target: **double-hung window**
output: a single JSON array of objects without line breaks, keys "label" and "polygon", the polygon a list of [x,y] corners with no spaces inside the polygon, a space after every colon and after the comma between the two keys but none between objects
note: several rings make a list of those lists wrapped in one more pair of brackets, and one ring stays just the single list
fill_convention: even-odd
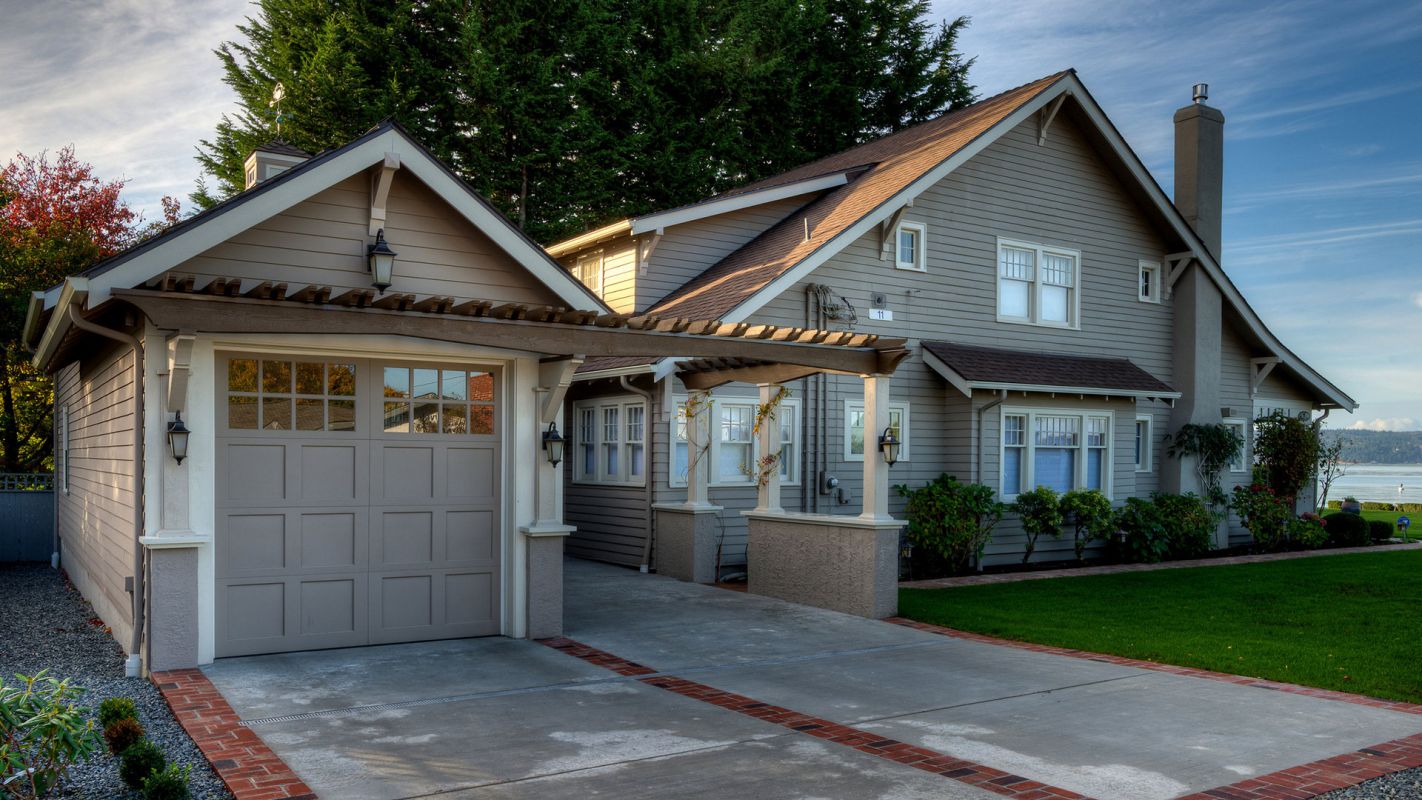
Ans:
[{"label": "double-hung window", "polygon": [[1074,328],[1079,327],[1080,287],[1080,255],[1077,251],[999,239],[998,245],[997,290],[998,297],[997,318],[1001,321]]},{"label": "double-hung window", "polygon": [[600,296],[603,289],[604,267],[604,260],[602,251],[579,256],[572,271],[574,276],[594,293]]},{"label": "double-hung window", "polygon": [[[753,484],[759,469],[760,450],[754,426],[758,403],[750,398],[716,398],[702,413],[709,416],[710,441],[703,444],[706,450],[697,463],[710,463],[710,484],[724,486]],[[782,482],[792,483],[798,480],[798,401],[782,400],[775,413],[780,427],[780,455],[779,470]],[[676,413],[671,422],[672,468],[669,483],[674,486],[686,486],[690,456],[685,398],[677,398]]]},{"label": "double-hung window", "polygon": [[1001,439],[1001,496],[1010,499],[1027,489],[1043,485],[1062,493],[1078,489],[1096,489],[1110,497],[1112,450],[1112,419],[1111,414],[1040,409],[1008,409],[1002,414]]},{"label": "double-hung window", "polygon": [[926,271],[926,226],[920,223],[903,223],[897,227],[895,238],[895,267],[899,269],[918,271]]},{"label": "double-hung window", "polygon": [[[884,430],[872,431],[865,431],[865,423],[866,415],[863,401],[846,401],[844,455],[845,461],[863,461],[866,450],[877,451],[879,438]],[[901,444],[899,461],[909,461],[910,455],[909,403],[891,403],[889,407],[889,417],[888,426]]]},{"label": "double-hung window", "polygon": [[1135,423],[1134,456],[1135,471],[1140,472],[1152,472],[1153,465],[1152,436],[1153,418],[1149,415],[1141,415],[1136,417]]},{"label": "double-hung window", "polygon": [[627,485],[644,485],[646,469],[646,410],[643,401],[619,397],[584,401],[574,405],[574,423],[575,481]]}]

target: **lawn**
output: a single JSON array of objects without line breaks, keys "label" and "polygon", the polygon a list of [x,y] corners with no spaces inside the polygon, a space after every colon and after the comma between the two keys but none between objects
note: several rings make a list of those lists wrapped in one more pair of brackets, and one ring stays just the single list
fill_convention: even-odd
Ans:
[{"label": "lawn", "polygon": [[1422,672],[1417,669],[1422,648],[1422,551],[1397,551],[1321,557],[1243,565],[1189,568],[939,589],[901,589],[899,614],[913,619],[994,636],[1422,703]]}]

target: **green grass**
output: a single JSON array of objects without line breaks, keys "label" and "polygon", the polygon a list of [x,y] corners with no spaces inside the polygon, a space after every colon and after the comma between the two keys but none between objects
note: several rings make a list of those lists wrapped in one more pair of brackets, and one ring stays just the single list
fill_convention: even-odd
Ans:
[{"label": "green grass", "polygon": [[1422,703],[1422,551],[1397,551],[1299,559],[1255,564],[1190,568],[938,589],[901,589],[899,614],[916,620],[1006,638]]}]

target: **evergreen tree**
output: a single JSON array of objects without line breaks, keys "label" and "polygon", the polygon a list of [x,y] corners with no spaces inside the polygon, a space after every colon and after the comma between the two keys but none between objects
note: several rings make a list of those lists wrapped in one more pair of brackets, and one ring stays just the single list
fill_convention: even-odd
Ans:
[{"label": "evergreen tree", "polygon": [[245,41],[224,43],[217,52],[242,110],[223,119],[198,153],[217,195],[200,186],[193,200],[207,205],[242,188],[242,162],[251,149],[275,137],[277,118],[269,102],[276,83],[282,83],[281,138],[313,152],[346,142],[387,117],[394,117],[535,239],[549,241],[625,216],[688,203],[874,138],[972,102],[968,61],[955,48],[966,17],[935,27],[927,0],[502,0],[259,0],[257,13],[238,29]]}]

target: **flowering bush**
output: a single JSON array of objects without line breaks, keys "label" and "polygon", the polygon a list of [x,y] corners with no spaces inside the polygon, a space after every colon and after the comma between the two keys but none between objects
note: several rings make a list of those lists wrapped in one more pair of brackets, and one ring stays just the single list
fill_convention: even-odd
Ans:
[{"label": "flowering bush", "polygon": [[1177,559],[1198,557],[1210,551],[1214,545],[1214,534],[1221,519],[1213,513],[1203,499],[1193,493],[1177,495],[1157,492],[1152,495],[1152,501],[1159,510],[1166,543],[1166,559]]},{"label": "flowering bush", "polygon": [[1258,482],[1245,486],[1239,486],[1233,490],[1229,507],[1240,519],[1242,524],[1251,534],[1260,547],[1267,550],[1284,549],[1289,539],[1289,524],[1293,515],[1286,501],[1277,495],[1273,489]]},{"label": "flowering bush", "polygon": [[1289,521],[1287,528],[1288,541],[1291,545],[1303,549],[1317,549],[1328,542],[1327,521],[1319,517],[1316,513],[1307,512],[1299,517]]}]

